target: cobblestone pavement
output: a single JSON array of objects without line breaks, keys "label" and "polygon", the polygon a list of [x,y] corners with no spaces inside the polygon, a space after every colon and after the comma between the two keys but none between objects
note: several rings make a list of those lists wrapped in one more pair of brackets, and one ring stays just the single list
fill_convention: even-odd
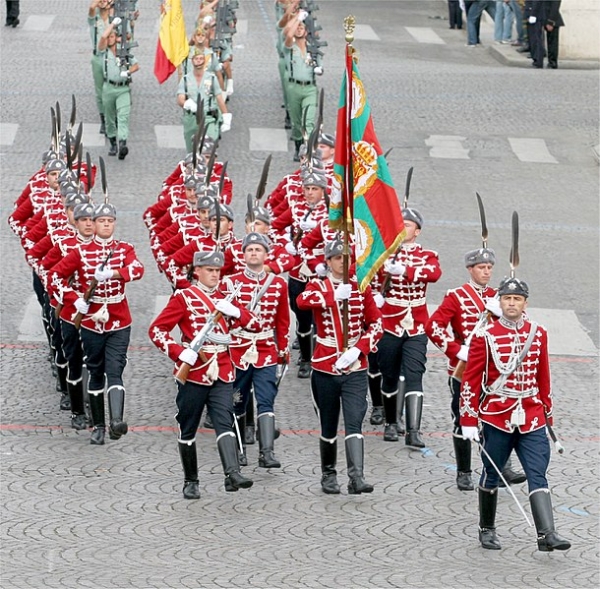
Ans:
[{"label": "cobblestone pavement", "polygon": [[[475,189],[484,196],[490,224],[490,243],[498,252],[498,279],[508,270],[510,214],[516,208],[522,217],[521,275],[532,285],[532,306],[570,312],[592,342],[592,352],[552,355],[556,429],[567,451],[553,456],[549,472],[557,529],[574,544],[569,552],[545,554],[536,551],[535,535],[506,489],[500,491],[497,523],[503,551],[482,551],[477,541],[477,495],[456,490],[444,358],[432,348],[425,380],[424,451],[409,450],[401,443],[383,443],[380,429],[366,423],[366,479],[376,486],[372,495],[325,496],[319,487],[318,426],[306,382],[297,379],[292,365],[277,400],[277,421],[283,432],[275,447],[283,468],[267,470],[257,467],[258,446],[248,446],[250,465],[243,471],[256,482],[251,490],[226,494],[212,430],[198,432],[201,500],[181,499],[182,473],[177,454],[171,363],[150,345],[145,334],[158,302],[170,289],[153,264],[141,215],[183,152],[158,145],[155,125],[178,126],[181,117],[174,104],[175,80],[159,87],[152,75],[158,3],[144,3],[136,32],[141,70],[135,79],[130,154],[123,163],[106,157],[111,198],[120,211],[118,233],[134,243],[148,270],[144,279],[128,288],[135,321],[129,363],[126,369],[128,436],[99,448],[89,444],[89,433],[71,430],[67,413],[60,411],[44,343],[22,328],[32,284],[20,247],[4,221],[0,226],[1,257],[0,580],[1,588],[184,588],[207,587],[306,588],[485,587],[584,588],[600,585],[598,538],[598,166],[589,148],[598,142],[598,72],[581,70],[533,71],[503,66],[488,51],[465,49],[464,31],[448,31],[445,2],[340,2],[321,0],[317,17],[329,46],[325,49],[326,131],[334,128],[343,52],[342,17],[353,12],[366,38],[355,42],[380,141],[390,153],[391,174],[400,187],[409,165],[415,165],[412,198],[427,220],[422,242],[440,251],[445,276],[431,291],[431,303],[438,304],[445,290],[464,279],[461,254],[479,242]],[[5,219],[25,182],[36,169],[49,137],[49,109],[58,100],[67,107],[74,92],[86,130],[98,125],[91,84],[85,2],[32,0],[22,3],[21,28],[3,30],[0,101],[1,218]],[[269,129],[283,132],[274,44],[272,1],[241,0],[234,61],[235,93],[229,102],[234,121],[220,148],[234,182],[236,212],[243,212],[246,193],[255,189],[267,151],[249,149],[251,136]],[[511,151],[508,138],[541,138],[557,163],[524,162]],[[439,136],[461,137],[469,159],[435,157],[425,142]],[[290,150],[274,151],[269,188],[293,168]],[[530,518],[526,488],[517,485],[512,490]],[[198,2],[183,0],[190,31]],[[418,42],[422,29],[430,29],[443,43]],[[107,150],[106,145],[89,147],[94,161]],[[339,457],[340,482],[346,478],[343,448]],[[569,339],[559,330],[550,339]]]}]

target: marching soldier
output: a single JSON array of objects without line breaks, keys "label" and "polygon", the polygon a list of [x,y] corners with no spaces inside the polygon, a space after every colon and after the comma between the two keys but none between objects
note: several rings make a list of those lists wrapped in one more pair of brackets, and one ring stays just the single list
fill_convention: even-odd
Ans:
[{"label": "marching soldier", "polygon": [[[469,282],[447,292],[441,304],[430,317],[425,329],[429,338],[448,358],[448,383],[451,395],[451,412],[453,419],[453,440],[457,472],[456,482],[459,490],[469,491],[474,489],[471,474],[471,444],[460,436],[460,420],[459,407],[461,378],[467,358],[470,339],[491,320],[502,315],[496,292],[489,284],[496,259],[494,251],[485,247],[465,253],[465,265],[470,276]],[[525,474],[514,472],[509,458],[502,472],[505,480],[511,484],[521,483],[525,481]]]},{"label": "marching soldier", "polygon": [[[73,208],[73,217],[76,233],[58,241],[41,261],[41,267],[53,309],[59,320],[62,339],[62,352],[66,360],[68,368],[66,379],[66,386],[70,403],[71,415],[71,427],[76,430],[88,429],[88,422],[84,406],[83,375],[83,351],[80,332],[75,326],[72,319],[77,312],[73,305],[65,304],[59,305],[53,294],[52,285],[48,283],[48,277],[52,268],[69,254],[69,252],[83,244],[89,243],[94,236],[95,226],[93,221],[94,207],[90,202],[82,202]],[[75,274],[70,288],[81,289],[79,275]],[[65,204],[69,207],[70,201]]]},{"label": "marching soldier", "polygon": [[328,216],[328,210],[325,198],[327,187],[327,177],[318,170],[314,169],[306,174],[303,181],[303,198],[292,203],[291,208],[278,218],[274,220],[272,225],[273,229],[283,235],[289,230],[289,240],[286,245],[286,251],[295,257],[296,265],[289,271],[288,282],[291,308],[297,319],[297,337],[299,342],[300,356],[300,363],[297,378],[309,378],[312,343],[312,314],[309,309],[300,309],[297,304],[298,296],[305,289],[308,277],[315,275],[298,254],[298,246],[303,237],[316,228],[320,220]]},{"label": "marching soldier", "polygon": [[294,1],[289,4],[279,24],[283,31],[283,51],[286,62],[287,85],[285,92],[287,99],[287,105],[291,121],[291,138],[295,144],[294,161],[300,161],[299,151],[304,135],[310,136],[314,128],[314,123],[318,100],[318,95],[315,77],[315,66],[308,50],[306,37],[307,33],[304,21],[308,15],[306,11],[298,9],[299,1]]},{"label": "marching soldier", "polygon": [[[259,466],[265,468],[279,468],[281,464],[274,454],[275,424],[274,402],[277,394],[276,373],[277,365],[289,362],[289,336],[290,318],[287,283],[284,278],[266,271],[266,263],[270,247],[267,237],[261,233],[251,232],[243,238],[242,247],[245,263],[244,270],[225,279],[229,291],[233,291],[235,284],[240,287],[238,298],[257,318],[260,325],[260,331],[250,332],[242,329],[233,331],[229,350],[236,370],[235,391],[235,411],[242,436],[241,445],[245,447],[245,414],[252,386],[257,405],[257,413],[259,448]],[[247,461],[243,455],[242,464]]]},{"label": "marching soldier", "polygon": [[[139,70],[139,65],[133,56],[124,61],[117,54],[117,46],[121,41],[121,35],[125,34],[125,25],[117,16],[103,32],[98,43],[99,56],[102,61],[104,80],[102,96],[106,127],[106,134],[110,143],[109,156],[114,156],[118,154],[118,159],[123,160],[128,154],[127,140],[129,133],[129,121],[131,109],[131,75]],[[116,30],[121,25],[119,34]]]},{"label": "marching soldier", "polygon": [[402,212],[407,236],[400,248],[398,257],[387,261],[384,267],[386,275],[380,282],[384,285],[389,274],[389,291],[377,293],[376,300],[382,312],[384,334],[379,347],[378,360],[382,378],[381,390],[385,416],[384,441],[398,441],[398,409],[403,401],[398,401],[400,373],[405,377],[405,391],[406,422],[405,445],[417,448],[426,447],[419,433],[423,403],[423,377],[426,367],[427,336],[424,329],[428,319],[426,292],[428,284],[438,281],[442,274],[437,253],[426,249],[416,242],[423,225],[423,218],[420,212],[413,208],[404,208]]},{"label": "marching soldier", "polygon": [[428,337],[448,358],[448,380],[451,396],[451,412],[454,424],[453,438],[457,472],[457,488],[465,491],[474,489],[471,477],[471,443],[460,436],[460,419],[459,410],[460,388],[460,377],[456,369],[460,362],[466,363],[469,337],[475,328],[481,328],[488,319],[486,311],[498,316],[501,312],[495,290],[488,285],[496,259],[494,250],[484,247],[465,254],[465,264],[470,277],[469,282],[447,292],[439,307],[430,317],[425,327]]},{"label": "marching soldier", "polygon": [[93,52],[91,62],[94,83],[96,102],[101,122],[99,133],[104,135],[106,131],[104,109],[102,95],[104,80],[104,66],[100,51],[98,49],[98,44],[104,31],[109,25],[109,18],[112,8],[113,0],[92,0],[89,7],[88,14],[88,26],[89,26]]},{"label": "marching soldier", "polygon": [[231,130],[232,114],[228,112],[224,97],[215,74],[208,69],[208,61],[204,48],[194,49],[192,60],[193,70],[181,78],[177,91],[177,103],[183,110],[183,129],[187,152],[192,150],[193,139],[198,129],[196,112],[198,108],[204,107],[204,125],[207,136],[215,140],[220,139],[220,133]]},{"label": "marching soldier", "polygon": [[572,544],[556,534],[550,493],[546,476],[551,453],[545,424],[552,425],[553,400],[552,402],[547,332],[543,327],[525,318],[529,288],[525,282],[512,276],[503,280],[498,290],[502,316],[471,340],[468,359],[461,386],[460,409],[460,422],[465,440],[480,442],[478,423],[482,424],[482,452],[483,470],[479,483],[479,540],[483,549],[500,550],[501,546],[496,533],[495,521],[498,493],[499,476],[497,470],[503,468],[512,450],[515,450],[524,468],[529,488],[529,499],[537,533],[538,551],[568,550]]},{"label": "marching soldier", "polygon": [[[367,408],[366,392],[367,386],[367,354],[375,349],[378,341],[382,335],[381,313],[376,306],[370,287],[360,294],[355,276],[351,278],[349,283],[343,283],[343,243],[338,239],[327,244],[325,255],[330,273],[327,277],[312,279],[298,298],[298,308],[312,312],[315,318],[317,341],[312,360],[311,387],[321,426],[320,449],[322,476],[321,485],[324,494],[340,494],[340,488],[336,477],[337,449],[337,435],[340,407],[343,413],[345,429],[345,446],[349,479],[348,494],[372,493],[373,486],[365,482],[363,473],[364,457],[364,438],[362,434],[362,424]],[[342,310],[343,300],[348,302],[348,349],[344,350],[343,343]]]},{"label": "marching soldier", "polygon": [[[117,212],[112,204],[105,202],[95,208],[93,214],[95,229],[94,239],[75,248],[50,271],[50,281],[58,299],[65,306],[72,306],[74,310],[66,320],[76,324],[77,315],[81,315],[81,336],[89,377],[88,390],[93,429],[90,441],[91,445],[103,445],[105,441],[105,415],[104,394],[105,386],[108,398],[109,414],[109,437],[115,441],[128,432],[128,425],[123,419],[125,391],[122,375],[127,361],[132,319],[125,293],[126,282],[142,279],[144,268],[131,244],[114,239],[114,234]],[[70,283],[70,278],[75,275],[79,282]],[[81,284],[81,289],[76,288],[75,284]]]},{"label": "marching soldier", "polygon": [[[166,306],[151,324],[148,334],[154,345],[176,363],[175,375],[184,363],[191,367],[186,380],[177,380],[177,421],[179,425],[178,447],[184,474],[183,498],[188,499],[200,499],[195,437],[205,405],[215,427],[218,448],[225,476],[225,490],[231,492],[252,486],[254,482],[240,473],[235,435],[232,430],[233,414],[233,392],[234,370],[227,347],[230,340],[230,329],[237,326],[247,329],[258,329],[258,323],[249,311],[239,304],[225,297],[219,288],[220,270],[223,264],[223,253],[216,250],[203,252],[198,252],[194,255],[193,268],[196,283],[188,288],[176,291]],[[197,349],[190,347],[195,338],[208,324],[212,327]],[[175,342],[170,333],[176,325],[182,333],[182,343]]]}]

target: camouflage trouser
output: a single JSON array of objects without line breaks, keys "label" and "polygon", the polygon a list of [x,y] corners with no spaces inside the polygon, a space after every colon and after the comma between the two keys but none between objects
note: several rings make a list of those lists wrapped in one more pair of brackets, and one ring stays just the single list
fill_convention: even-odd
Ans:
[{"label": "camouflage trouser", "polygon": [[109,138],[116,138],[119,140],[127,140],[129,132],[129,120],[131,108],[131,94],[129,86],[114,86],[105,81],[102,96],[104,109],[106,129],[106,136]]},{"label": "camouflage trouser", "polygon": [[102,95],[104,80],[103,63],[102,58],[96,55],[93,55],[91,61],[92,71],[94,82],[95,95],[97,107],[100,114],[104,114],[104,111],[102,99]]}]

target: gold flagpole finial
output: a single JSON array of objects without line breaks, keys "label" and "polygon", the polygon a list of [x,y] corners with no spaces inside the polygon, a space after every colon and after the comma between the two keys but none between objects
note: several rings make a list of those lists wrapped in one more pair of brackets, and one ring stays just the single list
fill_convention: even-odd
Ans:
[{"label": "gold flagpole finial", "polygon": [[351,44],[354,40],[354,36],[355,24],[356,21],[354,15],[348,15],[344,20],[345,39],[347,43]]}]

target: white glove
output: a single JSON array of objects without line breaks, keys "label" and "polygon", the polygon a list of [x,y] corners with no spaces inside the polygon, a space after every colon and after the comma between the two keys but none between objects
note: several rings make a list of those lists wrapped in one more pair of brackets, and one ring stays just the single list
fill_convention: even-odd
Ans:
[{"label": "white glove", "polygon": [[85,315],[88,313],[89,307],[89,303],[87,303],[83,298],[79,298],[75,301],[74,305],[79,314]]},{"label": "white glove", "polygon": [[460,349],[456,356],[458,359],[464,362],[467,362],[469,349],[469,346],[465,345],[461,345]]},{"label": "white glove", "polygon": [[113,270],[108,264],[103,268],[100,266],[97,267],[94,273],[94,278],[99,282],[103,282],[112,279],[113,275]]},{"label": "white glove", "polygon": [[208,25],[212,24],[213,20],[213,17],[210,15],[208,15],[203,18],[203,23],[204,25]]},{"label": "white glove", "polygon": [[359,348],[355,347],[352,347],[342,354],[335,363],[334,367],[339,370],[343,370],[351,366],[359,357],[361,352]]},{"label": "white glove", "polygon": [[488,298],[485,303],[485,309],[492,313],[497,317],[502,317],[503,313],[501,308],[499,299],[494,297],[492,298]]},{"label": "white glove", "polygon": [[299,224],[300,229],[304,232],[307,232],[313,229],[317,226],[317,222],[311,219],[305,219],[307,220],[302,220]]},{"label": "white glove", "polygon": [[298,21],[303,22],[306,18],[308,16],[308,12],[304,10],[299,10],[297,14],[297,17]]},{"label": "white glove", "polygon": [[313,70],[316,76],[317,75],[322,75],[323,73],[323,68],[320,66],[316,66]]},{"label": "white glove", "polygon": [[463,439],[468,440],[479,442],[480,440],[478,432],[478,428],[474,426],[461,426],[462,435]]},{"label": "white glove", "polygon": [[385,303],[385,298],[379,293],[375,293],[373,296],[377,308],[382,308]]},{"label": "white glove", "polygon": [[405,273],[406,269],[405,265],[399,262],[386,261],[384,265],[385,271],[394,276],[401,276]]},{"label": "white glove", "polygon": [[319,277],[323,277],[327,275],[328,268],[326,264],[322,262],[318,264],[317,265],[315,269],[316,273]]},{"label": "white glove", "polygon": [[221,132],[226,132],[230,130],[231,129],[232,117],[232,113],[226,113],[222,115],[223,120],[220,128]]},{"label": "white glove", "polygon": [[297,254],[297,250],[296,247],[293,242],[289,241],[291,242],[286,243],[285,248],[286,252],[292,255],[296,255]]},{"label": "white glove", "polygon": [[114,17],[112,21],[112,22],[115,27],[120,25],[122,21],[123,20],[119,17]]},{"label": "white glove", "polygon": [[194,366],[198,358],[198,353],[190,348],[185,348],[178,356],[179,360],[191,366]]},{"label": "white glove", "polygon": [[352,291],[352,287],[351,284],[341,283],[336,288],[334,292],[334,297],[336,301],[345,300],[349,299]]},{"label": "white glove", "polygon": [[127,70],[122,70],[120,73],[120,77],[123,78],[128,78],[129,76],[129,71]]},{"label": "white glove", "polygon": [[183,106],[184,110],[188,110],[192,113],[196,113],[197,111],[197,104],[193,99],[189,98],[184,102]]},{"label": "white glove", "polygon": [[215,308],[224,315],[233,317],[238,319],[241,315],[241,311],[236,306],[229,302],[223,299],[217,302]]}]

